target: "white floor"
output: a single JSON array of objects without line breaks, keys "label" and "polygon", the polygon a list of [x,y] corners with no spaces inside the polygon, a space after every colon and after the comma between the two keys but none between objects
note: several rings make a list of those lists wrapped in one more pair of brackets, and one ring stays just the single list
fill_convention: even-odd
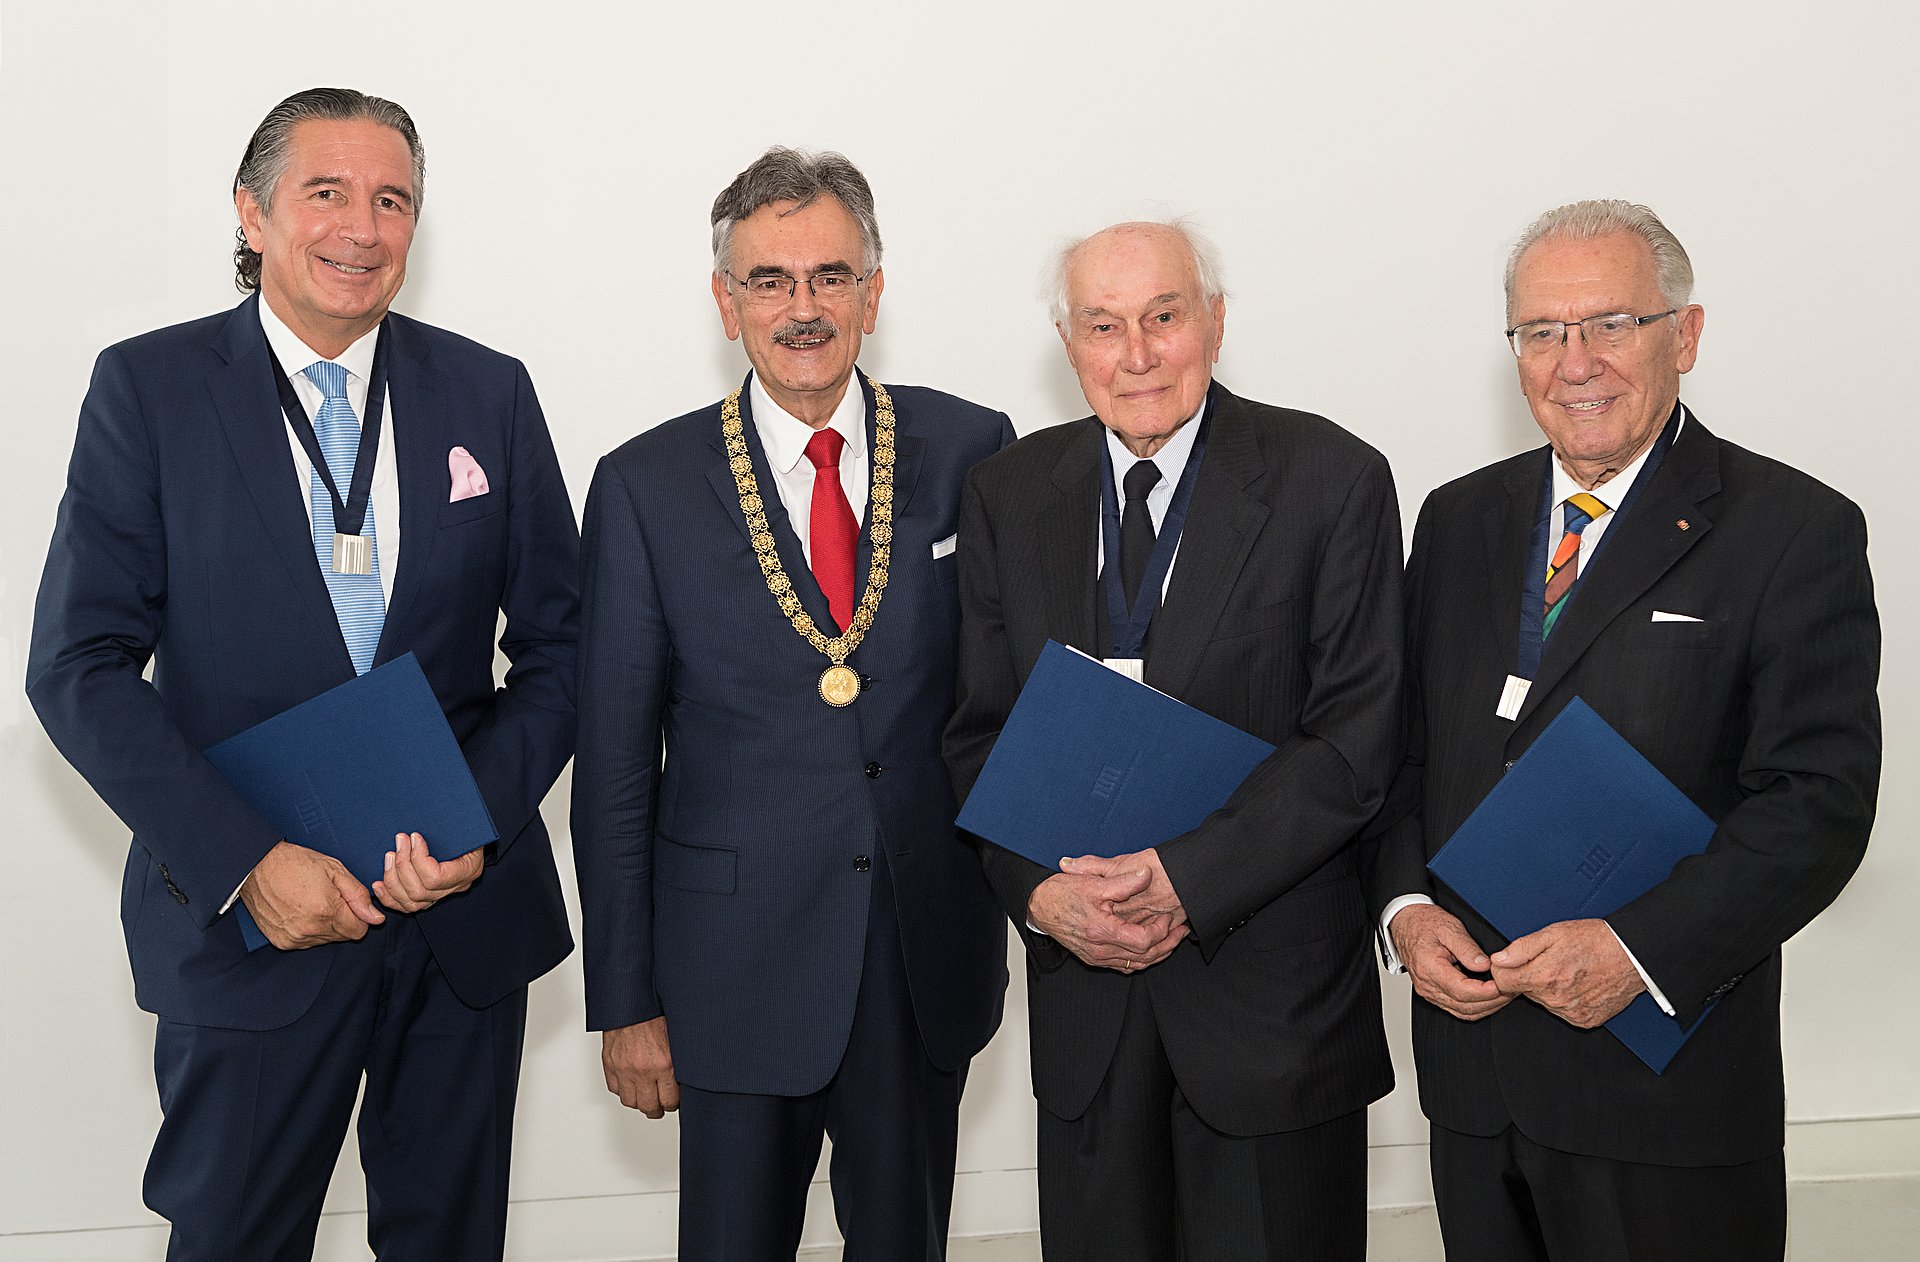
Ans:
[{"label": "white floor", "polygon": [[[1790,1244],[1788,1262],[1908,1262],[1920,1256],[1920,1176],[1823,1182],[1803,1181],[1789,1184]],[[1369,1218],[1369,1258],[1374,1262],[1441,1262],[1444,1257],[1435,1216],[1431,1207],[1374,1211]],[[1037,1237],[1026,1235],[954,1240],[948,1262],[1039,1262],[1041,1255]],[[800,1255],[804,1262],[835,1262],[839,1250],[813,1250]]]}]

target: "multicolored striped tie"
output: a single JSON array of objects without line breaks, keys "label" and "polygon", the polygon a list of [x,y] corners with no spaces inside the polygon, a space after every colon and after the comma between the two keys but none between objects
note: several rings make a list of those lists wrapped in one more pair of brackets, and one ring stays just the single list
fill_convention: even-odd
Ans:
[{"label": "multicolored striped tie", "polygon": [[[313,538],[316,553],[356,674],[366,674],[373,662],[384,621],[385,603],[380,578],[380,555],[375,534],[373,505],[369,502],[361,532],[367,538],[372,554],[371,573],[364,575],[334,573],[332,564],[335,527],[332,499],[316,467],[310,475]],[[362,429],[346,395],[346,369],[340,364],[322,360],[304,369],[304,375],[322,392],[323,402],[313,418],[315,434],[335,483],[344,493],[352,481]]]},{"label": "multicolored striped tie", "polygon": [[1591,522],[1609,511],[1608,506],[1593,496],[1583,492],[1569,497],[1564,503],[1564,532],[1550,560],[1546,576],[1542,631],[1542,641],[1549,637],[1579,577],[1579,556],[1582,532]]}]

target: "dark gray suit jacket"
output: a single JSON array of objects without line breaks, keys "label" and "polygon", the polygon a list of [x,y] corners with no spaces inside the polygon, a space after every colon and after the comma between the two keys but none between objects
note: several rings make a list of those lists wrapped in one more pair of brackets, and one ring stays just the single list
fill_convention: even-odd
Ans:
[{"label": "dark gray suit jacket", "polygon": [[[1050,871],[998,847],[982,846],[990,881],[1027,943],[1034,1089],[1042,1105],[1060,1118],[1080,1117],[1105,1077],[1131,987],[1148,987],[1164,1044],[1182,1091],[1208,1125],[1235,1135],[1265,1134],[1313,1125],[1362,1107],[1392,1088],[1353,838],[1376,809],[1400,755],[1400,529],[1391,473],[1380,454],[1322,417],[1241,400],[1215,383],[1210,395],[1211,432],[1165,603],[1152,624],[1145,682],[1277,746],[1222,810],[1159,850],[1192,921],[1192,938],[1162,963],[1134,977],[1086,967],[1050,939],[1024,930],[1029,896]],[[1050,637],[1097,655],[1095,563],[1105,431],[1093,417],[1032,434],[979,466],[968,482],[959,535],[962,636],[959,699],[944,747],[961,796],[971,788],[1037,655]]]}]

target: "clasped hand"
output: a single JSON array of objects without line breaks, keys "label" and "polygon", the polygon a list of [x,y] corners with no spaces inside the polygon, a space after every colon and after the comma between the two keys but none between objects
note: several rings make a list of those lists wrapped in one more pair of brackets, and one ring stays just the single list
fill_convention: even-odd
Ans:
[{"label": "clasped hand", "polygon": [[394,849],[386,855],[384,878],[375,881],[371,892],[335,858],[282,839],[260,860],[241,887],[241,899],[268,941],[281,950],[304,949],[330,942],[362,939],[369,927],[384,923],[385,915],[375,901],[393,911],[414,912],[470,887],[481,874],[485,861],[480,849],[441,863],[432,858],[420,833],[397,834]]},{"label": "clasped hand", "polygon": [[1396,951],[1411,976],[1417,994],[1459,1019],[1473,1021],[1490,1015],[1522,995],[1577,1028],[1594,1028],[1620,1012],[1646,985],[1605,921],[1594,919],[1556,923],[1516,940],[1489,958],[1455,916],[1435,905],[1417,904],[1402,909],[1388,926]]},{"label": "clasped hand", "polygon": [[1189,934],[1187,915],[1154,849],[1116,857],[1082,856],[1062,859],[1061,872],[1040,883],[1029,899],[1028,921],[1090,966],[1133,974],[1166,958]]}]

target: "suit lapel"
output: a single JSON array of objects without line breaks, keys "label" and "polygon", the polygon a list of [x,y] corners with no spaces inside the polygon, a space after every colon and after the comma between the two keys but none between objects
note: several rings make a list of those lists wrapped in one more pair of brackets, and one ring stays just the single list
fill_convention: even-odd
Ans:
[{"label": "suit lapel", "polygon": [[1519,631],[1520,608],[1543,481],[1547,477],[1551,448],[1546,446],[1513,464],[1503,482],[1504,497],[1487,507],[1483,515],[1486,556],[1482,573],[1485,580],[1489,625],[1495,633],[1497,657],[1513,671]]},{"label": "suit lapel", "polygon": [[1257,536],[1265,526],[1272,510],[1244,489],[1268,473],[1240,400],[1215,383],[1209,406],[1213,413],[1206,448],[1197,477],[1165,602],[1153,621],[1145,677],[1148,684],[1177,697],[1190,683]]},{"label": "suit lapel", "polygon": [[[768,525],[780,563],[803,607],[823,634],[830,635],[837,624],[832,620],[830,605],[806,561],[806,557],[781,498],[752,418],[750,392],[743,382],[739,400],[743,433]],[[738,492],[725,451],[725,440],[716,423],[712,441],[719,454],[719,463],[709,470],[709,481],[743,536],[751,544],[751,535],[740,506]]]},{"label": "suit lapel", "polygon": [[330,628],[349,676],[353,666],[317,561],[309,521],[304,508],[273,374],[278,368],[267,345],[257,309],[258,293],[235,309],[217,336],[213,349],[227,362],[207,376],[208,387],[243,481],[261,519],[270,550],[280,558],[311,619]]},{"label": "suit lapel", "polygon": [[1096,555],[1101,497],[1100,462],[1104,457],[1104,427],[1093,417],[1070,423],[1080,428],[1051,469],[1052,498],[1041,505],[1035,519],[1040,544],[1042,577],[1046,592],[1048,628],[1053,638],[1099,657],[1108,656],[1111,646],[1096,643],[1096,612],[1097,586]]},{"label": "suit lapel", "polygon": [[447,412],[453,402],[452,383],[426,361],[425,350],[404,317],[389,316],[381,336],[391,338],[388,357],[388,423],[392,429],[403,542],[376,661],[387,661],[397,645],[410,643],[414,637],[405,633],[402,615],[410,610],[424,574],[428,572],[439,533],[439,512],[451,487],[446,456],[454,444],[452,419]]},{"label": "suit lapel", "polygon": [[1718,440],[1691,417],[1686,428],[1629,512],[1608,530],[1590,572],[1582,576],[1544,652],[1541,669],[1517,718],[1517,729],[1606,629],[1710,531],[1712,524],[1700,506],[1720,490]]},{"label": "suit lapel", "polygon": [[[914,491],[925,459],[926,439],[916,434],[909,434],[910,420],[895,399],[895,450],[892,505],[893,537],[897,542],[900,532],[900,524],[910,513]],[[865,515],[858,534],[855,576],[856,602],[865,594],[871,564],[874,499],[869,477],[869,491]],[[865,397],[865,420],[870,471],[873,467],[877,432],[876,404],[870,381],[862,373],[857,377]]]}]

